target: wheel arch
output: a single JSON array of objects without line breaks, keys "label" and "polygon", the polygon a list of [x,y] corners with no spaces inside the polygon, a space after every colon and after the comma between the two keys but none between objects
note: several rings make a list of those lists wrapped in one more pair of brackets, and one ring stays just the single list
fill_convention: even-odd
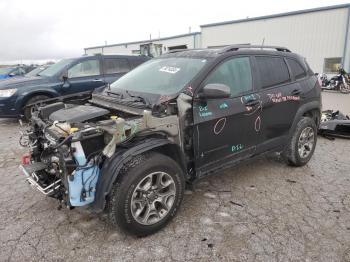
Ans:
[{"label": "wheel arch", "polygon": [[41,90],[33,92],[32,92],[25,95],[22,99],[20,103],[21,112],[23,109],[28,101],[32,98],[36,96],[38,96],[42,95],[46,96],[50,98],[53,98],[58,96],[60,95],[56,93],[51,91],[45,90]]},{"label": "wheel arch", "polygon": [[302,116],[307,117],[309,117],[314,120],[315,123],[318,128],[320,122],[321,116],[321,112],[319,108],[318,109],[314,108],[315,109],[311,109],[305,112],[304,112]]},{"label": "wheel arch", "polygon": [[185,157],[180,148],[177,144],[169,143],[158,147],[153,148],[151,151],[157,152],[165,155],[172,159],[179,164],[179,165],[186,175],[186,164]]},{"label": "wheel arch", "polygon": [[143,153],[148,152],[159,152],[173,159],[179,164],[181,168],[185,168],[184,158],[181,154],[181,151],[178,145],[165,138],[147,138],[143,140],[135,143],[132,143],[125,148],[121,148],[110,158],[106,159],[101,170],[100,176],[97,183],[96,190],[95,200],[92,205],[93,209],[98,212],[100,212],[104,210],[106,202],[106,197],[110,194],[113,185],[117,180],[120,174],[120,172],[124,164],[131,160],[134,157]]},{"label": "wheel arch", "polygon": [[301,118],[306,116],[311,118],[314,119],[316,125],[318,128],[321,117],[321,105],[320,101],[311,101],[313,102],[309,102],[301,106],[298,110],[294,118],[291,128],[289,132],[289,138],[292,136],[297,124]]}]

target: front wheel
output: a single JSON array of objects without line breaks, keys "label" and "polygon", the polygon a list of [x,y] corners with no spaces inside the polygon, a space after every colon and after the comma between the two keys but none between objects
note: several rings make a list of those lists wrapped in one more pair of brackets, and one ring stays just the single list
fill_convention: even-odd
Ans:
[{"label": "front wheel", "polygon": [[44,95],[36,95],[38,96],[34,96],[27,101],[24,107],[23,111],[25,120],[27,121],[31,118],[34,108],[33,106],[28,106],[31,104],[33,104],[43,100],[49,99],[49,97]]},{"label": "front wheel", "polygon": [[284,156],[288,163],[293,166],[302,166],[306,164],[311,158],[314,152],[316,146],[317,138],[317,128],[315,122],[312,118],[308,117],[302,117],[298,123],[292,136],[284,152]]},{"label": "front wheel", "polygon": [[166,225],[175,215],[182,201],[185,184],[183,171],[175,161],[164,155],[157,153],[148,153],[143,155],[137,156],[127,164],[121,173],[121,176],[114,185],[107,204],[108,218],[112,225],[117,225],[129,233],[139,236],[144,236],[155,233]]}]

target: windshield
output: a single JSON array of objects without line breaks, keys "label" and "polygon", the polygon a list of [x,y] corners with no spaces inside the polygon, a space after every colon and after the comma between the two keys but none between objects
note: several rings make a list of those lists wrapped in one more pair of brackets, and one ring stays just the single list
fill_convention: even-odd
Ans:
[{"label": "windshield", "polygon": [[28,73],[25,75],[29,77],[33,76],[36,76],[42,71],[46,69],[47,67],[40,66],[34,69]]},{"label": "windshield", "polygon": [[0,68],[0,75],[5,75],[10,73],[14,68]]},{"label": "windshield", "polygon": [[71,63],[74,59],[65,59],[60,61],[39,73],[38,75],[40,76],[44,76],[51,77],[55,75],[64,69],[67,65]]},{"label": "windshield", "polygon": [[174,94],[181,91],[194,77],[203,67],[207,60],[203,59],[185,58],[175,57],[177,58],[163,58],[151,60],[141,65],[111,84],[111,91],[116,92],[121,89],[124,90],[163,95],[167,95]]}]

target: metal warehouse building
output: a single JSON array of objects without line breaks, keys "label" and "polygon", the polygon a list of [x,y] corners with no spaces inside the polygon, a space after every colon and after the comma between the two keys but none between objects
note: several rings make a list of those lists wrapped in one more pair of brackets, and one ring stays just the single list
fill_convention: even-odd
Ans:
[{"label": "metal warehouse building", "polygon": [[[153,40],[151,42],[160,45],[161,53],[174,48],[193,48],[204,47],[213,48],[222,47],[231,44],[252,44],[277,45],[287,47],[294,52],[298,53],[307,58],[309,63],[315,72],[334,73],[340,64],[343,64],[346,71],[350,72],[350,27],[349,23],[350,9],[350,4],[339,5],[305,10],[291,12],[260,17],[201,25],[201,33],[195,33]],[[86,48],[84,52],[88,54],[101,53],[124,53],[122,54],[140,53],[140,45],[150,43],[150,41],[139,41],[120,44]]]},{"label": "metal warehouse building", "polygon": [[202,47],[215,47],[224,46],[230,44],[258,44],[286,46],[291,50],[306,57],[309,63],[315,72],[324,72],[329,73],[334,72],[341,62],[344,61],[344,66],[349,72],[350,66],[350,31],[349,20],[350,4],[342,5],[298,11],[267,16],[203,25],[201,27],[201,35]]}]

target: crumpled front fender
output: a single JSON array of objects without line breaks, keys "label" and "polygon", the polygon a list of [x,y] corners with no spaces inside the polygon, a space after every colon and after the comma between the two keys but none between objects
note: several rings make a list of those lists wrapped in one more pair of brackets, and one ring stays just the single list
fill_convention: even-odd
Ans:
[{"label": "crumpled front fender", "polygon": [[147,138],[147,139],[140,141],[136,143],[133,143],[131,147],[125,148],[119,147],[111,158],[106,159],[103,165],[99,179],[97,183],[96,190],[95,200],[92,204],[94,211],[99,212],[103,211],[105,205],[106,197],[110,192],[114,183],[118,177],[123,166],[123,164],[131,160],[135,156],[156,148],[163,146],[167,144],[172,144],[172,142],[167,139],[163,138]]}]

